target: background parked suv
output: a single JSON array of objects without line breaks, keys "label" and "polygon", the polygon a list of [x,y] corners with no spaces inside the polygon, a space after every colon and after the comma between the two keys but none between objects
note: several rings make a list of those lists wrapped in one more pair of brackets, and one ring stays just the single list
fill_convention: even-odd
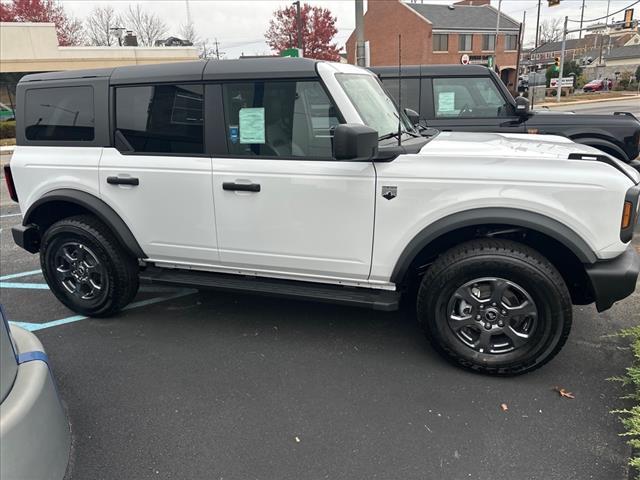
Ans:
[{"label": "background parked suv", "polygon": [[[564,112],[538,111],[517,112],[515,100],[495,72],[483,66],[471,65],[423,65],[402,67],[402,106],[415,110],[426,125],[442,131],[481,131],[511,133],[528,133],[562,135],[578,143],[592,146],[628,163],[638,158],[640,143],[640,123],[633,115],[626,113],[615,114],[611,116],[575,114]],[[376,67],[370,69],[380,77],[390,94],[398,101],[399,97],[398,78],[398,67]],[[640,169],[640,162],[635,162],[634,166]]]}]

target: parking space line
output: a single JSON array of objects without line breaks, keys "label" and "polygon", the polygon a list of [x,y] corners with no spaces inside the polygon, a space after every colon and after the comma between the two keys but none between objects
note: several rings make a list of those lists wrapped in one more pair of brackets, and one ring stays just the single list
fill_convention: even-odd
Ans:
[{"label": "parking space line", "polygon": [[0,288],[17,289],[41,289],[48,290],[49,286],[45,283],[30,283],[8,282],[0,282]]},{"label": "parking space line", "polygon": [[18,278],[29,276],[41,273],[40,269],[36,270],[18,273],[6,275],[4,276],[0,276],[0,281],[3,281]]},{"label": "parking space line", "polygon": [[22,213],[19,213],[15,214],[8,214],[0,215],[0,218],[4,218],[18,216],[22,216]]},{"label": "parking space line", "polygon": [[[82,315],[76,315],[61,319],[42,323],[18,322],[9,322],[30,331],[36,331],[84,320],[90,318]],[[132,303],[122,310],[127,310],[135,308],[148,306],[158,303],[183,297],[197,292],[197,289],[183,289],[172,295],[161,297],[157,297]]]}]

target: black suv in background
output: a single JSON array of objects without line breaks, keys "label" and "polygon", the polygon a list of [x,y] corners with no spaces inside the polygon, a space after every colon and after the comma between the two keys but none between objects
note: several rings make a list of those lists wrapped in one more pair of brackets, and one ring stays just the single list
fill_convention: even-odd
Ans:
[{"label": "black suv in background", "polygon": [[[505,133],[525,133],[563,135],[578,143],[592,146],[633,165],[640,170],[640,161],[636,160],[640,145],[640,122],[631,113],[617,112],[612,115],[588,115],[542,110],[530,111],[525,99],[516,101],[496,73],[486,67],[475,65],[422,65],[422,66],[402,66],[402,107],[411,109],[418,113],[421,124],[443,131],[481,131]],[[390,94],[399,101],[399,67],[376,67],[369,69],[377,74]]]}]

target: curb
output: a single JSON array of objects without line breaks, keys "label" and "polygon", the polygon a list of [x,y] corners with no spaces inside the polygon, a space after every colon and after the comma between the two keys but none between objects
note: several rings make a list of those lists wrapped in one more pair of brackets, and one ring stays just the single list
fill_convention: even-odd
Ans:
[{"label": "curb", "polygon": [[605,102],[612,101],[616,101],[632,99],[640,99],[640,95],[626,95],[618,97],[610,98],[596,99],[584,100],[580,100],[572,102],[559,102],[561,103],[553,102],[547,102],[539,104],[535,104],[534,108],[538,107],[567,106],[584,104]]}]

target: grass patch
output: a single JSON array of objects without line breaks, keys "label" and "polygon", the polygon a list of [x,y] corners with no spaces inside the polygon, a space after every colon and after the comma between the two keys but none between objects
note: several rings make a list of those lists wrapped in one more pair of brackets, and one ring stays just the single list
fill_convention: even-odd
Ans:
[{"label": "grass patch", "polygon": [[625,429],[625,433],[621,435],[626,437],[634,452],[629,464],[636,470],[636,480],[640,480],[640,326],[636,326],[622,331],[619,335],[625,338],[629,338],[631,342],[631,347],[634,354],[634,362],[631,366],[627,368],[626,375],[615,379],[621,382],[625,386],[631,389],[631,393],[623,398],[632,400],[633,405],[630,409],[617,410],[613,413],[619,413],[621,421]]}]

